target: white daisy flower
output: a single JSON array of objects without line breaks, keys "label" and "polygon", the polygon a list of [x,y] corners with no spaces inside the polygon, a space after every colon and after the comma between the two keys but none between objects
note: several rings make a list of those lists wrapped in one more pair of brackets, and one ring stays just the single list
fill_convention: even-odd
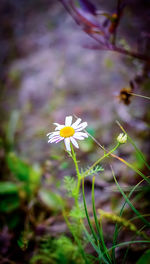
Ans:
[{"label": "white daisy flower", "polygon": [[48,138],[49,138],[48,143],[57,143],[63,140],[65,140],[64,141],[66,148],[67,151],[71,151],[71,145],[70,147],[71,142],[76,148],[79,148],[78,144],[76,140],[76,139],[81,140],[83,140],[88,137],[87,133],[83,132],[80,131],[84,130],[87,126],[87,122],[85,122],[81,123],[81,119],[79,117],[72,125],[72,116],[67,116],[65,119],[65,125],[61,125],[57,123],[54,123],[55,126],[56,124],[55,132],[52,132],[47,134]]}]

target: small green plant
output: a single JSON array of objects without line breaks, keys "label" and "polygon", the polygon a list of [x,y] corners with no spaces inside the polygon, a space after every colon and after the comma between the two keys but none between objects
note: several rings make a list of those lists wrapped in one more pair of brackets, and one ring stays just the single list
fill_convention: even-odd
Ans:
[{"label": "small green plant", "polygon": [[79,252],[77,247],[71,240],[71,239],[63,235],[58,238],[53,239],[47,236],[42,237],[42,238],[39,242],[38,250],[31,259],[30,262],[30,264],[36,264],[40,263],[47,264],[84,264],[84,262],[82,259],[82,257]]},{"label": "small green plant", "polygon": [[[87,123],[85,122],[81,123],[81,119],[79,117],[72,125],[72,115],[65,118],[65,125],[62,125],[55,123],[56,127],[56,131],[48,134],[49,139],[48,143],[57,143],[64,140],[65,146],[69,156],[73,160],[76,172],[76,178],[69,176],[64,176],[64,186],[67,191],[69,197],[74,198],[74,205],[70,212],[66,211],[65,206],[63,209],[63,214],[66,222],[81,255],[81,263],[99,263],[114,264],[116,263],[115,250],[116,248],[128,245],[129,246],[135,243],[142,243],[145,245],[150,243],[150,240],[146,233],[142,229],[140,230],[132,223],[132,219],[127,219],[122,216],[126,203],[130,207],[135,214],[137,219],[144,223],[144,227],[150,227],[150,223],[135,207],[131,201],[131,196],[142,181],[146,181],[149,185],[150,182],[149,177],[145,176],[142,172],[133,165],[123,159],[124,158],[119,157],[114,153],[121,145],[126,143],[128,139],[133,146],[145,165],[149,170],[149,166],[140,150],[136,146],[132,139],[128,135],[125,130],[121,127],[123,131],[117,138],[117,144],[109,151],[102,147],[104,151],[104,155],[101,157],[86,169],[80,169],[78,163],[79,165],[74,148],[80,148],[76,140],[83,140],[89,136],[85,129]],[[108,157],[112,157],[117,159],[123,163],[144,179],[133,187],[127,196],[118,182],[112,167],[111,168],[112,174],[117,187],[120,193],[123,197],[125,201],[118,216],[116,213],[105,212],[99,208],[97,212],[95,201],[95,176],[105,170],[101,167],[101,162]],[[113,246],[109,247],[105,241],[105,236],[103,232],[102,221],[105,218],[115,222],[115,226],[113,238],[111,242]],[[87,177],[92,177],[92,190],[91,194],[93,218],[89,214],[85,194],[84,182]],[[128,228],[129,230],[133,232],[135,237],[142,237],[144,240],[134,240],[117,243],[119,233],[122,227]],[[87,243],[90,243],[97,256],[91,255],[86,252],[86,247]],[[123,261],[125,261],[128,252],[127,248]],[[80,190],[82,184],[82,198]],[[117,226],[121,224],[121,228]],[[84,130],[84,132],[80,131]]]}]

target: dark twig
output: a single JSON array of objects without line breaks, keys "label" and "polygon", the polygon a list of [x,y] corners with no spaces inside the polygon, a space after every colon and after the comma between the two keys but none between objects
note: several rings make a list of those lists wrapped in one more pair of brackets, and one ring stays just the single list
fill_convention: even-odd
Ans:
[{"label": "dark twig", "polygon": [[[117,28],[119,24],[122,14],[123,9],[125,5],[124,3],[123,5],[123,0],[118,0],[116,12],[117,19],[115,23],[117,24],[114,27],[113,32],[109,32],[109,34],[107,34],[105,28],[102,27],[102,25],[95,26],[86,16],[86,11],[85,14],[85,18],[84,15],[80,16],[80,15],[75,5],[73,5],[73,1],[58,0],[64,5],[65,8],[70,14],[78,25],[80,25],[84,31],[85,32],[98,43],[94,46],[91,46],[92,49],[113,51],[138,59],[145,61],[150,62],[150,58],[146,55],[135,52],[131,50],[127,50],[123,48],[116,46],[116,38]],[[100,35],[102,39],[99,38]],[[91,15],[92,17],[92,12]]]}]

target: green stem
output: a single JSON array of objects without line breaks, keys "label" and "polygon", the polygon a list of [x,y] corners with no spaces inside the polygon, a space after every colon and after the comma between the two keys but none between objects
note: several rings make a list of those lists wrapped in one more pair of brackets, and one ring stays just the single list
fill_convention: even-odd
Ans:
[{"label": "green stem", "polygon": [[78,199],[81,183],[81,177],[78,165],[78,162],[76,158],[76,153],[75,155],[74,149],[71,143],[71,146],[72,158],[74,162],[77,175],[78,182],[77,180],[76,194],[75,197],[74,196],[76,206],[79,207]]},{"label": "green stem", "polygon": [[76,157],[76,155],[74,151],[74,149],[72,145],[71,143],[71,145],[72,159],[73,159],[75,166],[75,167],[77,174],[78,179],[80,176],[80,174],[78,164]]},{"label": "green stem", "polygon": [[118,144],[111,150],[103,156],[96,161],[92,166],[91,164],[91,167],[82,174],[81,179],[85,178],[87,175],[88,177],[88,175],[92,169],[104,159],[107,157],[117,149],[120,145],[120,143],[116,143]]},{"label": "green stem", "polygon": [[130,168],[138,174],[146,181],[147,181],[148,184],[150,184],[150,179],[149,181],[148,176],[146,176],[140,171],[131,164],[126,161],[122,158],[119,157],[114,154],[112,154],[112,156],[124,163],[124,164]]},{"label": "green stem", "polygon": [[77,189],[77,196],[79,194],[81,183],[81,177],[78,178]]},{"label": "green stem", "polygon": [[[83,248],[80,240],[80,236],[75,233],[74,230],[74,229],[66,214],[64,208],[63,211],[64,218],[68,227],[72,234],[77,244],[81,254],[85,262],[85,264],[89,264],[92,262],[89,262],[89,261],[84,250],[84,246]],[[73,147],[71,143],[71,152],[69,152],[69,154],[73,160],[73,163],[74,161],[76,171],[77,179],[76,194],[74,196],[75,205],[79,208],[79,202],[78,200],[80,188],[81,182],[81,177],[78,165],[78,161],[77,161],[75,152]],[[82,227],[84,224],[82,220],[83,219],[79,219],[79,224],[82,224]]]}]

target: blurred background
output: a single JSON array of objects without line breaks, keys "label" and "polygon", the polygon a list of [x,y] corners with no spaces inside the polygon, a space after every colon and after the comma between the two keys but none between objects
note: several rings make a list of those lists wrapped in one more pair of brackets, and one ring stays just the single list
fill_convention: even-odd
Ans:
[{"label": "blurred background", "polygon": [[[63,176],[75,173],[72,164],[64,150],[63,143],[57,144],[48,144],[46,134],[54,130],[53,122],[63,123],[66,115],[75,115],[88,122],[88,132],[107,148],[111,148],[115,143],[117,135],[121,132],[116,123],[117,119],[125,127],[138,146],[148,158],[149,143],[149,100],[133,96],[127,106],[120,98],[120,90],[130,86],[131,81],[137,81],[133,93],[142,94],[148,96],[150,82],[148,65],[143,61],[119,54],[119,53],[102,50],[93,50],[83,47],[92,40],[81,29],[67,12],[59,1],[49,0],[1,0],[0,9],[0,19],[1,23],[0,34],[0,101],[0,155],[1,177],[0,189],[1,201],[0,210],[2,214],[0,218],[1,226],[0,244],[1,248],[1,263],[27,263],[38,250],[40,237],[46,233],[55,238],[67,230],[58,203],[60,198],[69,208],[72,202],[65,200],[65,193],[63,187]],[[118,31],[118,43],[128,49],[137,50],[148,55],[150,48],[149,15],[150,5],[149,1],[131,0],[127,4]],[[105,210],[117,209],[118,194],[109,192],[100,192],[99,188],[114,184],[109,167],[104,163],[105,173],[96,180],[97,188],[96,192],[98,205]],[[80,142],[80,149],[77,153],[82,168],[95,161],[102,151],[90,137],[88,141]],[[125,186],[129,186],[137,182],[138,178],[120,163],[114,162],[116,174]],[[130,144],[126,144],[117,152],[135,165],[136,162],[139,169],[144,170],[144,165],[139,162],[133,152],[133,148]],[[117,1],[111,1],[98,0],[93,2],[97,4],[98,9],[112,13],[116,10]],[[146,196],[142,196],[144,210],[147,208]],[[47,262],[36,262],[32,263],[49,263]],[[87,186],[91,184],[90,178]]]}]

